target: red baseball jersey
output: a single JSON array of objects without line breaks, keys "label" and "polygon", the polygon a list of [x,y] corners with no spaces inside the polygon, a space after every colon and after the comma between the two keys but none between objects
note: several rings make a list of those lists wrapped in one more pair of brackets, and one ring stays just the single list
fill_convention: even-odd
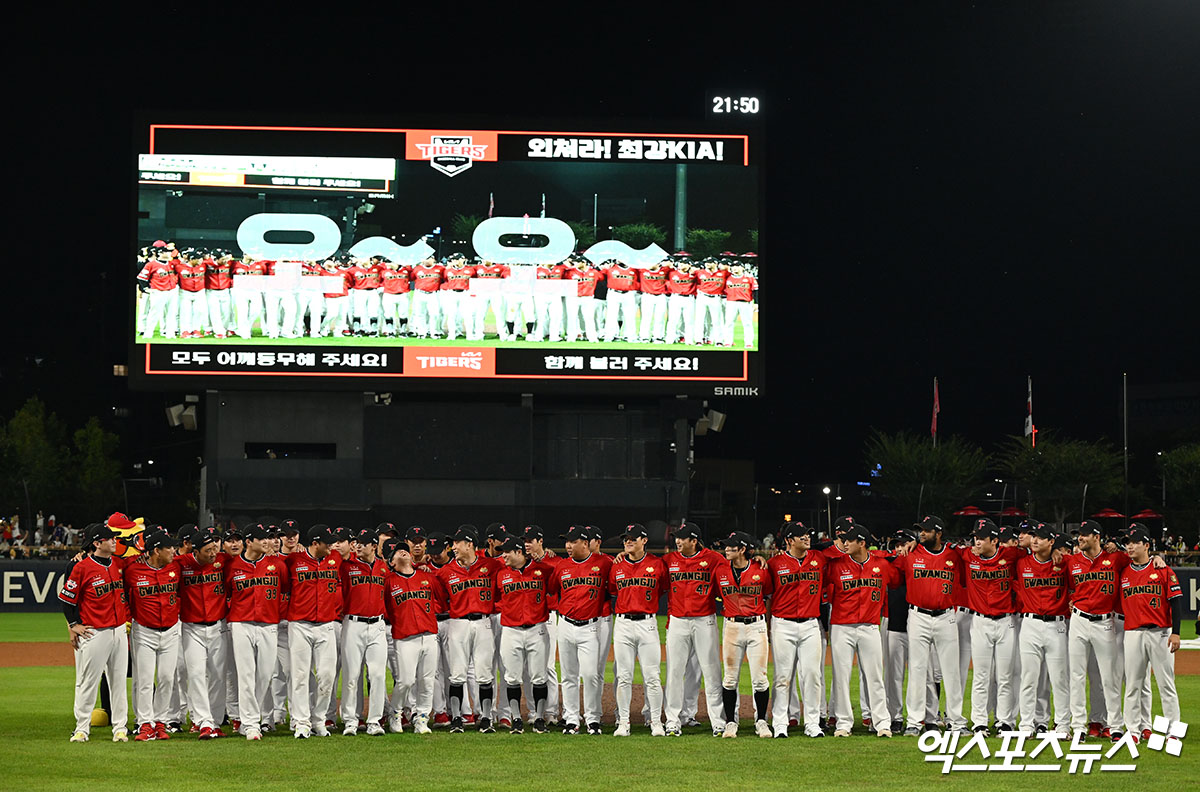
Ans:
[{"label": "red baseball jersey", "polygon": [[728,274],[724,271],[719,270],[715,271],[705,270],[700,270],[697,274],[697,289],[700,293],[719,296],[724,293],[725,285]]},{"label": "red baseball jersey", "polygon": [[264,276],[267,271],[266,261],[255,261],[247,262],[243,260],[238,261],[233,264],[232,272],[235,284],[238,277]]},{"label": "red baseball jersey", "polygon": [[65,575],[64,584],[58,595],[61,601],[78,607],[80,623],[93,628],[109,628],[125,624],[128,620],[127,602],[122,573],[124,563],[117,557],[109,558],[107,564],[89,553],[83,559],[69,567]]},{"label": "red baseball jersey", "polygon": [[548,618],[548,588],[555,571],[553,567],[544,563],[530,560],[519,570],[504,565],[495,578],[502,626],[523,626],[545,622]]},{"label": "red baseball jersey", "polygon": [[337,269],[332,272],[327,270],[323,273],[325,277],[341,277],[341,286],[340,290],[329,292],[324,292],[323,296],[327,298],[333,298],[344,297],[348,295],[350,284],[350,276],[346,270]]},{"label": "red baseball jersey", "polygon": [[668,612],[670,616],[689,617],[713,615],[716,611],[716,598],[719,591],[732,591],[734,587],[728,561],[720,554],[708,548],[702,548],[690,557],[676,550],[666,554],[663,559],[669,573]]},{"label": "red baseball jersey", "polygon": [[753,293],[758,287],[757,281],[754,277],[747,275],[741,276],[730,276],[725,282],[725,294],[727,301],[752,301],[753,297]]},{"label": "red baseball jersey", "polygon": [[194,292],[204,291],[206,287],[206,268],[203,262],[199,260],[185,260],[181,259],[175,261],[175,269],[181,291]]},{"label": "red baseball jersey", "polygon": [[1130,630],[1149,626],[1171,628],[1172,624],[1172,609],[1169,601],[1183,594],[1176,574],[1169,567],[1155,568],[1151,563],[1139,568],[1131,563],[1121,572],[1120,581],[1122,603],[1125,616],[1125,630]]},{"label": "red baseball jersey", "polygon": [[538,266],[535,274],[537,279],[549,279],[556,280],[563,279],[565,270],[568,268],[560,264],[549,267],[543,266]]},{"label": "red baseball jersey", "polygon": [[611,560],[598,553],[593,553],[580,562],[569,556],[558,560],[549,591],[558,595],[558,610],[561,615],[577,620],[587,620],[603,615],[608,589],[608,572],[611,567]]},{"label": "red baseball jersey", "polygon": [[696,290],[696,278],[694,273],[686,273],[676,270],[671,270],[668,274],[666,283],[668,293],[689,296],[694,295]]},{"label": "red baseball jersey", "polygon": [[661,559],[647,553],[640,561],[635,562],[627,558],[613,563],[609,573],[609,593],[615,597],[614,611],[618,614],[629,613],[657,614],[660,597],[668,591],[668,577],[666,568]]},{"label": "red baseball jersey", "polygon": [[368,564],[354,556],[343,560],[340,570],[340,579],[343,596],[343,613],[368,618],[383,615],[385,579],[388,572],[388,566],[379,558]]},{"label": "red baseball jersey", "polygon": [[1066,616],[1069,611],[1066,565],[1055,565],[1052,558],[1045,561],[1039,561],[1034,554],[1028,554],[1017,561],[1017,601],[1020,612],[1052,616]]},{"label": "red baseball jersey", "polygon": [[194,554],[188,553],[174,559],[180,570],[180,620],[187,623],[205,623],[214,622],[224,618],[228,609],[226,590],[224,580],[224,569],[230,559],[226,553],[218,553],[211,564],[203,565],[196,558]]},{"label": "red baseball jersey", "polygon": [[768,569],[756,563],[752,563],[740,571],[730,565],[730,573],[729,584],[722,581],[723,588],[727,585],[732,584],[737,596],[724,598],[722,608],[724,617],[751,617],[766,614],[766,598],[772,595],[774,588],[771,574]]},{"label": "red baseball jersey", "polygon": [[173,561],[160,568],[153,567],[147,561],[147,556],[143,555],[124,566],[123,576],[126,595],[132,620],[145,627],[160,629],[172,626],[179,621],[180,611],[179,587],[181,578],[179,566]]},{"label": "red baseball jersey", "polygon": [[345,271],[349,278],[349,285],[352,290],[363,290],[369,288],[369,272],[368,268],[361,265],[354,265]]},{"label": "red baseball jersey", "polygon": [[968,548],[959,550],[966,568],[967,607],[971,610],[989,616],[1014,613],[1015,609],[1014,585],[1016,562],[1028,553],[1023,549],[1016,547],[1001,547],[990,558],[977,555]]},{"label": "red baseball jersey", "polygon": [[475,277],[475,268],[470,266],[462,267],[450,267],[445,269],[444,276],[448,290],[456,291],[465,291],[469,289],[470,285],[470,279]]},{"label": "red baseball jersey", "polygon": [[411,282],[412,272],[409,267],[405,266],[394,269],[386,269],[382,275],[382,284],[384,293],[389,294],[404,294],[411,290]]},{"label": "red baseball jersey", "polygon": [[289,599],[287,610],[287,621],[306,621],[322,623],[339,620],[342,614],[343,596],[341,589],[341,566],[344,558],[336,551],[330,551],[324,558],[316,559],[305,549],[285,556],[285,562],[287,566]]},{"label": "red baseball jersey", "polygon": [[954,607],[954,588],[963,586],[965,579],[965,568],[961,555],[947,545],[935,553],[918,544],[913,551],[895,561],[895,566],[905,579],[907,601],[910,605],[931,610],[944,610]]},{"label": "red baseball jersey", "polygon": [[576,281],[577,297],[594,297],[596,286],[604,278],[604,274],[598,269],[589,267],[582,269],[568,268],[564,276]]},{"label": "red baseball jersey", "polygon": [[502,278],[510,277],[511,271],[507,265],[497,264],[489,264],[482,266],[476,267],[476,277],[489,279]]},{"label": "red baseball jersey", "polygon": [[286,592],[288,570],[284,559],[276,555],[266,555],[251,563],[243,554],[230,559],[225,568],[225,585],[229,595],[229,609],[226,617],[227,621],[275,623],[280,622],[282,595]]},{"label": "red baseball jersey", "polygon": [[607,285],[609,289],[619,292],[630,292],[637,291],[639,278],[637,270],[618,264],[602,270],[607,278]]},{"label": "red baseball jersey", "polygon": [[900,574],[885,558],[869,555],[864,563],[857,562],[847,554],[829,562],[826,569],[826,577],[831,583],[831,624],[879,624],[887,598],[887,588],[900,585]]},{"label": "red baseball jersey", "polygon": [[1102,551],[1093,559],[1080,552],[1070,554],[1064,559],[1070,580],[1070,603],[1081,611],[1094,615],[1104,615],[1119,611],[1119,597],[1117,587],[1121,574],[1130,563],[1128,556],[1123,553],[1110,553]]},{"label": "red baseball jersey", "polygon": [[666,287],[668,270],[661,269],[643,269],[640,274],[640,289],[643,294],[661,295],[666,293]]},{"label": "red baseball jersey", "polygon": [[[448,604],[446,591],[439,578],[435,601],[436,614],[448,614]],[[448,564],[439,565],[428,560],[415,568],[421,571],[427,572],[437,578],[439,577],[438,571]]]},{"label": "red baseball jersey", "polygon": [[205,259],[206,271],[206,289],[211,290],[228,290],[232,284],[232,278],[233,264],[232,260],[221,260]]},{"label": "red baseball jersey", "polygon": [[437,292],[442,280],[444,269],[441,265],[436,265],[428,267],[423,265],[419,265],[412,270],[416,290],[424,292]]},{"label": "red baseball jersey", "polygon": [[157,260],[149,260],[138,274],[137,279],[148,284],[151,290],[162,291],[169,291],[177,288],[177,276],[174,262],[161,262]]},{"label": "red baseball jersey", "polygon": [[371,289],[377,289],[381,287],[382,283],[382,277],[385,267],[382,263],[377,263],[366,267],[366,288]]},{"label": "red baseball jersey", "polygon": [[451,618],[462,618],[471,613],[490,614],[494,612],[494,578],[504,563],[478,554],[472,566],[464,567],[457,559],[449,562],[438,571],[438,576],[447,592],[449,614]]},{"label": "red baseball jersey", "polygon": [[814,618],[819,616],[822,597],[823,572],[828,560],[822,553],[810,549],[803,557],[797,558],[787,552],[776,555],[768,560],[768,569],[772,578],[773,589],[772,604],[772,615],[784,618]]},{"label": "red baseball jersey", "polygon": [[401,639],[424,633],[436,635],[438,630],[438,601],[445,596],[441,581],[431,573],[421,570],[415,570],[407,576],[391,571],[385,577],[387,619],[391,626],[393,639]]}]

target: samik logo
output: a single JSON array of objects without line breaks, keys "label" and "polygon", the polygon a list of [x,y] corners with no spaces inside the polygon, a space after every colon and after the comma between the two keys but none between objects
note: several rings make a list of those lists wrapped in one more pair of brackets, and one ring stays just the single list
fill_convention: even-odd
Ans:
[{"label": "samik logo", "polygon": [[420,151],[422,159],[428,159],[433,168],[451,177],[455,176],[470,168],[475,160],[483,160],[487,155],[488,145],[475,143],[472,136],[431,136],[429,144],[415,143],[416,148]]}]

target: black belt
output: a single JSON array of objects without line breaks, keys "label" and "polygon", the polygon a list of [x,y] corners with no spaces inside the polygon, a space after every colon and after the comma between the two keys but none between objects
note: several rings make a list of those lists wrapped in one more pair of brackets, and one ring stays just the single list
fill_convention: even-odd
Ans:
[{"label": "black belt", "polygon": [[577,620],[569,617],[563,616],[561,618],[571,624],[577,626],[585,626],[592,623],[596,621],[596,618],[589,619],[585,620]]},{"label": "black belt", "polygon": [[773,619],[779,619],[790,622],[799,623],[804,623],[810,621],[815,620],[819,617],[782,617],[774,616]]},{"label": "black belt", "polygon": [[725,617],[729,620],[731,620],[737,623],[748,624],[756,623],[765,617],[761,615],[748,617]]},{"label": "black belt", "polygon": [[457,618],[459,618],[471,621],[475,621],[487,618],[492,614],[470,613]]},{"label": "black belt", "polygon": [[909,605],[909,609],[923,614],[935,617],[940,616],[948,612],[951,609],[929,609],[923,608],[913,605]]},{"label": "black belt", "polygon": [[518,625],[507,625],[511,629],[519,629],[526,630],[546,623],[544,622],[537,622],[539,623],[534,623]]},{"label": "black belt", "polygon": [[171,625],[163,627],[155,627],[138,623],[140,626],[146,629],[149,629],[160,632],[164,632],[170,629],[176,625]]},{"label": "black belt", "polygon": [[355,615],[347,615],[348,620],[369,624],[373,624],[377,622],[382,618],[381,616],[369,617],[363,617]]},{"label": "black belt", "polygon": [[1072,610],[1075,614],[1089,621],[1094,622],[1102,621],[1110,617],[1113,614],[1106,614],[1098,615],[1085,612],[1073,607]]},{"label": "black belt", "polygon": [[622,618],[629,620],[638,621],[650,618],[655,614],[643,613],[622,613],[617,615]]},{"label": "black belt", "polygon": [[1058,616],[1029,613],[1025,613],[1022,615],[1026,618],[1030,618],[1045,622],[1054,622],[1063,621],[1067,618],[1064,616]]},{"label": "black belt", "polygon": [[1008,614],[990,615],[981,613],[968,608],[964,608],[968,613],[992,620],[1002,620],[1013,614]]},{"label": "black belt", "polygon": [[206,627],[210,627],[218,624],[219,620],[218,621],[198,622],[194,622],[188,623],[195,626]]}]

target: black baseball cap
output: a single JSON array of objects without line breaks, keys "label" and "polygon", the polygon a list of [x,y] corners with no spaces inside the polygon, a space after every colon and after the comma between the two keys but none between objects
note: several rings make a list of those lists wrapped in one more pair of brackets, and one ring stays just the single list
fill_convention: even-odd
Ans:
[{"label": "black baseball cap", "polygon": [[308,545],[314,542],[326,544],[332,543],[334,541],[330,527],[325,524],[315,524],[308,529],[305,535],[305,540]]},{"label": "black baseball cap", "polygon": [[840,535],[846,531],[855,524],[853,516],[848,515],[843,515],[834,522],[833,528],[835,535]]},{"label": "black baseball cap", "polygon": [[927,515],[920,520],[916,525],[917,529],[931,530],[941,532],[945,530],[945,522],[939,517],[931,515]]},{"label": "black baseball cap", "polygon": [[1071,547],[1072,539],[1071,535],[1064,533],[1056,533],[1053,538],[1053,549],[1068,549]]},{"label": "black baseball cap", "polygon": [[493,522],[486,527],[485,532],[485,538],[489,540],[500,540],[508,535],[505,525],[499,522]]},{"label": "black baseball cap", "polygon": [[861,541],[869,543],[874,540],[871,533],[865,526],[856,523],[847,527],[841,536],[843,541]]},{"label": "black baseball cap", "polygon": [[375,530],[379,535],[388,534],[395,537],[399,535],[399,531],[393,523],[389,522],[380,522],[375,528]]},{"label": "black baseball cap", "polygon": [[176,531],[175,536],[182,541],[193,541],[193,537],[197,529],[196,525],[191,523],[187,523],[180,526]]},{"label": "black baseball cap", "polygon": [[562,535],[563,540],[567,542],[582,540],[586,541],[590,539],[591,535],[586,526],[571,525],[568,529],[566,533]]},{"label": "black baseball cap", "polygon": [[788,538],[797,537],[806,537],[811,535],[812,531],[805,526],[802,522],[797,520],[785,523],[780,533],[782,539],[786,541]]},{"label": "black baseball cap", "polygon": [[269,538],[269,534],[266,528],[260,523],[253,523],[246,527],[244,534],[245,539],[250,540],[259,540]]},{"label": "black baseball cap", "polygon": [[425,527],[420,525],[412,525],[405,531],[404,536],[405,540],[410,541],[415,543],[427,540],[429,533]]},{"label": "black baseball cap", "polygon": [[213,527],[202,529],[198,529],[193,536],[192,542],[195,548],[199,549],[208,544],[221,541],[221,537]]},{"label": "black baseball cap", "polygon": [[470,524],[461,524],[452,537],[453,541],[469,541],[473,544],[478,545],[478,533],[476,527]]},{"label": "black baseball cap", "polygon": [[1078,531],[1080,536],[1087,535],[1102,535],[1102,529],[1100,525],[1097,521],[1088,519],[1090,520],[1084,520],[1080,525]]},{"label": "black baseball cap", "polygon": [[702,540],[702,533],[700,529],[696,524],[689,522],[684,523],[672,529],[671,533],[675,539],[689,539]]},{"label": "black baseball cap", "polygon": [[377,543],[379,537],[377,532],[373,529],[369,528],[365,528],[357,531],[352,535],[352,540],[364,545]]},{"label": "black baseball cap", "polygon": [[1028,518],[1021,521],[1018,526],[1017,533],[1020,534],[1031,534],[1033,529],[1041,522],[1033,518]]},{"label": "black baseball cap", "polygon": [[1151,541],[1150,533],[1147,527],[1141,523],[1133,522],[1129,527],[1124,538],[1126,542],[1137,542],[1149,545]]},{"label": "black baseball cap", "polygon": [[999,540],[1002,542],[1006,542],[1014,540],[1017,538],[1017,533],[1015,529],[1010,526],[1001,528],[999,532]]},{"label": "black baseball cap", "polygon": [[620,536],[624,540],[635,540],[641,538],[648,538],[648,532],[644,525],[637,523],[626,525],[625,529]]},{"label": "black baseball cap", "polygon": [[523,535],[525,540],[544,540],[544,533],[542,528],[535,524],[531,524],[524,527]]},{"label": "black baseball cap", "polygon": [[297,536],[301,533],[299,527],[296,521],[292,519],[285,519],[279,523],[280,536]]},{"label": "black baseball cap", "polygon": [[227,541],[235,539],[244,539],[245,535],[243,531],[236,526],[232,525],[224,531],[223,540]]},{"label": "black baseball cap", "polygon": [[993,521],[987,518],[981,518],[976,520],[972,532],[973,537],[979,539],[1000,539],[1000,531]]},{"label": "black baseball cap", "polygon": [[1053,539],[1055,535],[1055,531],[1051,525],[1044,523],[1038,522],[1031,525],[1028,530],[1029,534],[1035,537],[1045,539]]},{"label": "black baseball cap", "polygon": [[593,524],[588,524],[584,526],[586,530],[588,530],[590,534],[589,539],[602,542],[604,538],[602,530],[597,526]]},{"label": "black baseball cap", "polygon": [[381,548],[381,555],[384,561],[390,565],[397,549],[408,549],[406,545],[402,545],[401,541],[397,538],[393,537],[384,541]]},{"label": "black baseball cap", "polygon": [[349,541],[352,532],[348,527],[340,525],[332,529],[331,530],[332,542],[343,541]]},{"label": "black baseball cap", "polygon": [[734,531],[722,541],[725,547],[741,547],[747,550],[757,547],[757,540],[752,536],[747,533]]},{"label": "black baseball cap", "polygon": [[113,538],[117,538],[120,535],[103,523],[93,523],[86,527],[84,533],[86,546],[90,546],[94,541],[102,541]]},{"label": "black baseball cap", "polygon": [[447,543],[447,537],[441,533],[428,533],[426,540],[426,553],[432,555],[437,555],[445,550]]},{"label": "black baseball cap", "polygon": [[176,547],[180,546],[180,541],[166,530],[153,530],[145,533],[143,537],[143,546],[147,552],[166,547]]},{"label": "black baseball cap", "polygon": [[524,540],[512,535],[505,534],[503,539],[498,549],[502,552],[509,552],[516,551],[525,552]]}]

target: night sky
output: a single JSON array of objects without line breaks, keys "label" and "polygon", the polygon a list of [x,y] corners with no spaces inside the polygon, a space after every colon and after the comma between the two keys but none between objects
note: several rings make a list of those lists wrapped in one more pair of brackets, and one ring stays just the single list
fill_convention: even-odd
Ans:
[{"label": "night sky", "polygon": [[604,5],[594,21],[572,5],[570,22],[546,23],[542,11],[504,20],[457,12],[440,21],[430,8],[391,23],[343,16],[338,7],[313,30],[257,18],[199,20],[164,11],[120,25],[107,17],[59,23],[52,44],[30,38],[15,46],[22,79],[13,91],[11,125],[22,139],[8,154],[21,179],[6,191],[21,274],[21,291],[2,368],[4,415],[37,392],[70,423],[126,405],[134,411],[121,430],[130,458],[182,438],[167,431],[161,408],[178,394],[129,394],[110,366],[125,359],[131,190],[127,169],[135,110],[310,113],[317,123],[343,112],[480,114],[702,121],[708,94],[758,95],[768,136],[767,220],[763,229],[768,396],[758,402],[726,401],[726,433],[699,446],[700,453],[758,458],[760,480],[851,480],[861,476],[863,440],[871,427],[928,432],[933,376],[941,378],[941,429],[990,446],[1023,426],[1026,375],[1033,375],[1036,422],[1072,436],[1119,438],[1121,373],[1137,384],[1200,380],[1197,320],[1200,187],[1200,5],[1187,2],[1039,3],[820,4],[793,21],[728,13],[703,20],[699,5],[673,18],[652,18]]}]

